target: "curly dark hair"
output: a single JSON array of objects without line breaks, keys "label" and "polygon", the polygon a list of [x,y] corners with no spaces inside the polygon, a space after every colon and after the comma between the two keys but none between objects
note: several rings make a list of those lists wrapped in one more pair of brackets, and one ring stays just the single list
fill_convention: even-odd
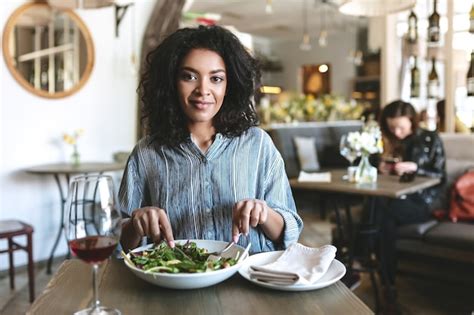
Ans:
[{"label": "curly dark hair", "polygon": [[186,28],[180,29],[164,39],[162,43],[149,53],[146,59],[145,70],[141,78],[138,89],[142,107],[142,120],[146,129],[146,134],[152,136],[153,140],[157,140],[160,145],[176,145],[186,140],[189,136],[186,117],[180,105],[177,88],[177,81],[180,64],[187,54],[193,49],[205,49],[213,51],[220,55],[226,65],[227,81],[226,95],[221,108],[213,119],[213,124],[217,132],[229,137],[235,137],[240,135],[251,127],[258,125],[258,119],[252,100],[260,86],[260,70],[257,60],[252,57],[236,36],[229,31],[219,26],[200,26],[196,28]]}]

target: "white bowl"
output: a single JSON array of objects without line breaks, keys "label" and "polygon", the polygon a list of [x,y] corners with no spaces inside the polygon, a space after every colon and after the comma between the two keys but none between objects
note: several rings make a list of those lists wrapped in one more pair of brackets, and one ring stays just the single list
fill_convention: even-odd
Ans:
[{"label": "white bowl", "polygon": [[[125,259],[124,261],[126,265],[135,275],[144,280],[153,284],[163,287],[175,289],[191,289],[207,287],[221,282],[227,279],[236,273],[243,264],[244,259],[230,267],[223,269],[201,273],[176,273],[172,274],[168,273],[148,273],[132,265]],[[205,248],[210,252],[220,251],[229,243],[227,242],[210,240],[190,240],[188,241],[195,242],[198,247]],[[240,252],[239,257],[243,253],[245,249],[238,245],[234,245],[222,256],[229,257],[236,257],[237,252]],[[133,249],[132,252],[143,251],[152,247],[154,245],[152,244]],[[180,244],[185,244],[188,240],[176,240],[175,243]],[[130,258],[129,254],[126,255]]]}]

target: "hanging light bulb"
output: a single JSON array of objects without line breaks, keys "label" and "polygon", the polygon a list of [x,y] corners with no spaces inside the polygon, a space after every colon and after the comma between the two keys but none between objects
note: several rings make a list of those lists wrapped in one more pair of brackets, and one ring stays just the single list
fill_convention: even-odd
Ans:
[{"label": "hanging light bulb", "polygon": [[307,51],[311,50],[312,47],[310,41],[310,37],[308,33],[306,31],[303,35],[302,44],[301,42],[300,46],[299,46],[301,50]]},{"label": "hanging light bulb", "polygon": [[306,51],[311,50],[310,37],[308,32],[307,21],[307,0],[305,0],[302,12],[303,16],[303,35],[302,42],[299,47],[302,50]]},{"label": "hanging light bulb", "polygon": [[416,4],[416,0],[386,0],[382,1],[378,0],[348,0],[343,2],[341,6],[339,7],[339,11],[344,14],[358,16],[374,17],[375,16],[382,16],[395,13],[413,8]]},{"label": "hanging light bulb", "polygon": [[327,1],[323,0],[322,3],[320,14],[321,14],[321,30],[318,37],[318,43],[320,47],[327,47],[328,43],[328,34],[327,29],[328,29],[326,21],[327,17],[328,13],[329,14]]},{"label": "hanging light bulb", "polygon": [[272,0],[266,0],[265,12],[268,14],[272,14],[273,13]]},{"label": "hanging light bulb", "polygon": [[320,33],[318,38],[318,42],[319,46],[323,47],[327,47],[328,42],[327,37],[327,32],[324,28]]},{"label": "hanging light bulb", "polygon": [[320,64],[322,65],[319,65],[318,70],[320,73],[326,73],[329,69],[328,65],[324,64]]}]

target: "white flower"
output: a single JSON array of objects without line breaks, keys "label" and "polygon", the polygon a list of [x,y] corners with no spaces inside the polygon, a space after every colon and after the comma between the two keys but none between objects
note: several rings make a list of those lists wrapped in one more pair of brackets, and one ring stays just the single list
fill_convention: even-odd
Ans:
[{"label": "white flower", "polygon": [[348,142],[352,150],[353,150],[359,153],[369,154],[382,153],[383,149],[382,150],[381,134],[380,129],[376,126],[371,126],[368,128],[364,128],[362,132],[348,132]]}]

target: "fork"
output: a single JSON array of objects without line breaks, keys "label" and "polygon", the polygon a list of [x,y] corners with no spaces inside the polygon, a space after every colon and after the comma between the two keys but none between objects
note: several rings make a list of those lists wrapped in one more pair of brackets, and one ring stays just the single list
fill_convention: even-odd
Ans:
[{"label": "fork", "polygon": [[212,262],[215,261],[219,260],[222,256],[222,254],[231,248],[235,243],[232,241],[230,241],[222,250],[210,253],[210,254],[207,259],[207,262],[212,261]]},{"label": "fork", "polygon": [[242,261],[246,258],[247,258],[249,254],[249,250],[251,246],[251,244],[249,241],[248,244],[244,251],[243,251],[241,256],[237,259],[237,263],[241,262]]}]

